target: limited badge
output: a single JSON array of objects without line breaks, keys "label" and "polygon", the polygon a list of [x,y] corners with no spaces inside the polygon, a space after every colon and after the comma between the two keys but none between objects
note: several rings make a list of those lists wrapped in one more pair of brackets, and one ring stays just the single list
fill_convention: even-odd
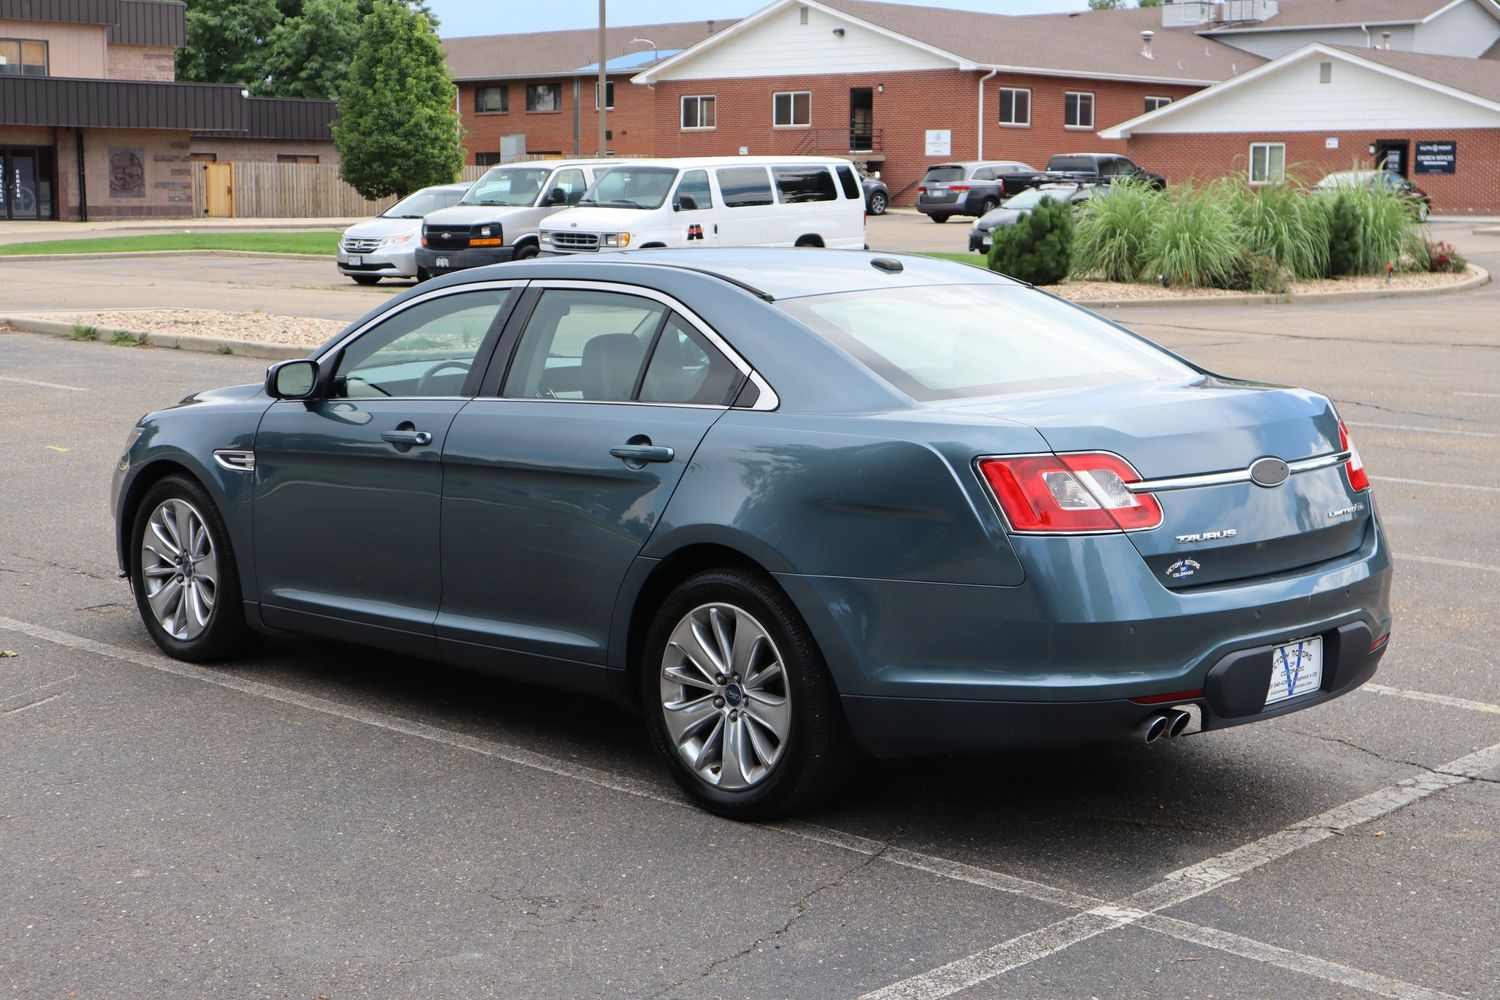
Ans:
[{"label": "limited badge", "polygon": [[1201,568],[1201,564],[1192,559],[1182,559],[1172,564],[1165,572],[1168,577],[1175,580],[1185,579],[1191,577]]}]

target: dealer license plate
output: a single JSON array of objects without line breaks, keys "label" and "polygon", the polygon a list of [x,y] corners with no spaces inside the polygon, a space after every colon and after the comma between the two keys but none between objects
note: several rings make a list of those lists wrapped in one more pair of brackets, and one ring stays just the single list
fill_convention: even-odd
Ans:
[{"label": "dealer license plate", "polygon": [[363,259],[361,255],[349,255],[347,258],[347,265],[357,267],[363,265]]},{"label": "dealer license plate", "polygon": [[1313,637],[1277,647],[1273,652],[1273,667],[1266,706],[1321,689],[1323,674],[1323,641],[1321,637]]}]

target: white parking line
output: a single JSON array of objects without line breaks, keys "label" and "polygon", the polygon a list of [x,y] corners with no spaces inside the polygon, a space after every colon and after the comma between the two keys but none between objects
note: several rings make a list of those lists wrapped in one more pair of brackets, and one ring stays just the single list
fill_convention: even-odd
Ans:
[{"label": "white parking line", "polygon": [[89,391],[88,388],[23,378],[0,376],[0,381],[24,384],[40,387],[71,391]]},{"label": "white parking line", "polygon": [[1456,697],[1398,688],[1376,683],[1366,683],[1359,690],[1371,693],[1433,703],[1449,707],[1500,715],[1500,706]]},{"label": "white parking line", "polygon": [[[941,998],[1124,925],[1161,920],[1153,911],[1182,903],[1347,827],[1377,818],[1441,789],[1467,781],[1500,763],[1499,744],[1448,764],[1419,779],[1409,779],[1309,819],[1261,840],[1167,875],[1163,881],[1117,905],[1059,888],[812,824],[788,821],[764,827],[805,840],[865,855],[942,878],[1000,891],[1081,912],[958,961],[866,995],[871,998]],[[0,629],[81,651],[432,742],[680,808],[692,807],[688,802],[653,785],[475,737],[196,666],[0,616]],[[1332,970],[1345,970],[1347,978],[1331,980],[1404,1000],[1430,1000],[1444,996],[1424,989],[1179,920],[1171,920],[1151,930],[1189,929],[1196,943],[1328,979]],[[1373,991],[1364,981],[1385,984]]]},{"label": "white parking line", "polygon": [[1453,395],[1470,397],[1493,398],[1500,398],[1500,393],[1468,392],[1455,392]]},{"label": "white parking line", "polygon": [[1407,561],[1496,573],[1500,573],[1500,566],[1489,565],[1467,561],[1403,553],[1396,557],[1398,561]]},{"label": "white parking line", "polygon": [[1416,479],[1382,476],[1369,476],[1373,481],[1441,488],[1500,493],[1500,487],[1484,485],[1431,481]]},{"label": "white parking line", "polygon": [[1376,423],[1360,421],[1354,425],[1363,428],[1375,428],[1401,430],[1489,438],[1494,438],[1500,435],[1493,433],[1464,430],[1439,428],[1411,425]]}]

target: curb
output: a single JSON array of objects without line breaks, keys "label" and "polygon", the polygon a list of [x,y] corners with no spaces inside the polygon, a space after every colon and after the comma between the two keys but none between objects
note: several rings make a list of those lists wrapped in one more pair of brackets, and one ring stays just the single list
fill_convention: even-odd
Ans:
[{"label": "curb", "polygon": [[1470,274],[1465,280],[1449,285],[1406,289],[1396,288],[1364,290],[1314,292],[1303,293],[1226,295],[1218,296],[1195,296],[1100,300],[1067,300],[1085,308],[1159,307],[1221,305],[1264,305],[1298,303],[1340,302],[1439,295],[1467,291],[1490,283],[1491,275],[1486,269],[1470,264],[1468,270]]},{"label": "curb", "polygon": [[[165,349],[175,349],[233,355],[242,357],[278,360],[305,358],[317,345],[290,345],[187,334],[142,333],[116,328],[97,327],[98,340],[106,341],[117,335],[129,336],[142,345]],[[0,316],[0,324],[7,324],[23,331],[72,338],[74,323],[23,316]]]},{"label": "curb", "polygon": [[218,250],[188,250],[126,251],[53,254],[0,254],[0,261],[35,262],[78,260],[92,260],[130,258],[149,258],[191,256],[195,257],[212,256],[258,259],[318,261],[331,261],[335,254],[303,254],[260,251]]}]

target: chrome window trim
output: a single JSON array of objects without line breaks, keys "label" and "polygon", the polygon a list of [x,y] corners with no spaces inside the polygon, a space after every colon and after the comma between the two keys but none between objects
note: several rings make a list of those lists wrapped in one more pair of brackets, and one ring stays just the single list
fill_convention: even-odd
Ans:
[{"label": "chrome window trim", "polygon": [[[433,290],[417,295],[395,307],[381,313],[358,326],[326,350],[312,358],[321,366],[325,360],[335,355],[372,328],[416,305],[450,295],[499,288],[510,288],[522,291],[531,283],[529,279],[504,279],[462,284]],[[436,397],[381,397],[424,399]]]},{"label": "chrome window trim", "polygon": [[[1231,484],[1253,481],[1248,467],[1244,469],[1179,477],[1171,477],[1126,484],[1126,489],[1133,493],[1161,492]],[[1351,452],[1346,450],[1307,458],[1287,463],[1289,475],[1318,470],[1340,464],[1349,460]]]},{"label": "chrome window trim", "polygon": [[[699,332],[751,382],[756,385],[760,395],[753,406],[740,408],[755,411],[769,411],[779,408],[779,397],[761,375],[710,326],[690,309],[671,296],[652,288],[619,282],[560,279],[533,279],[530,285],[542,290],[558,289],[608,292],[648,298],[664,305],[679,315]],[[543,400],[561,402],[603,402],[615,405],[693,406],[702,408],[707,404],[683,404],[646,402],[633,400],[621,401]],[[707,407],[733,410],[733,405]],[[523,397],[500,397],[514,400]]]}]

